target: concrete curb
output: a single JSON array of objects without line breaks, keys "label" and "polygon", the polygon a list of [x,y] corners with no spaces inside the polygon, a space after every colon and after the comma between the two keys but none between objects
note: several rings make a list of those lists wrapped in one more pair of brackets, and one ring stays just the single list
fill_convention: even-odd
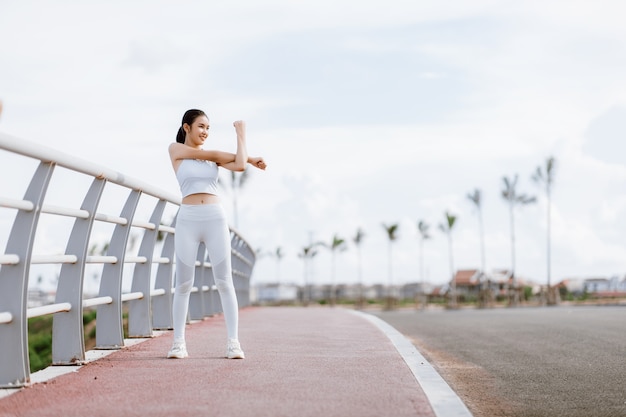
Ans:
[{"label": "concrete curb", "polygon": [[439,417],[449,417],[453,416],[464,417],[472,417],[471,413],[464,403],[427,360],[421,354],[408,339],[393,327],[381,319],[371,314],[353,310],[347,310],[362,317],[378,327],[392,342],[411,370],[417,381],[426,395],[435,413]]}]

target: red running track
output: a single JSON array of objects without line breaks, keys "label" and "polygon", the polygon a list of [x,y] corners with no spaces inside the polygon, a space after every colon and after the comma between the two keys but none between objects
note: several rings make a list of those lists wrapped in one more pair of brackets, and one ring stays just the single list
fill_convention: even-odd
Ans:
[{"label": "red running track", "polygon": [[345,416],[373,417],[434,416],[429,400],[392,342],[379,328],[361,316],[341,308],[255,307],[240,310],[240,341],[247,358],[243,360],[225,360],[226,334],[222,316],[213,317],[187,326],[187,345],[190,357],[182,360],[164,358],[171,344],[171,332],[125,348],[83,366],[78,371],[57,377],[47,382],[35,384],[0,400],[0,416],[81,416],[255,416],[314,416],[318,417]]}]

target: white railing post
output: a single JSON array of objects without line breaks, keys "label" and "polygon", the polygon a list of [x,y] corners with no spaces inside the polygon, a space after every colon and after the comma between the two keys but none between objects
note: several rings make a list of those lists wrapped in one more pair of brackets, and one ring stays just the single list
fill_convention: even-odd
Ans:
[{"label": "white railing post", "polygon": [[82,306],[84,274],[90,236],[96,212],[106,181],[102,179],[95,178],[92,183],[80,208],[90,213],[88,219],[76,218],[65,252],[77,255],[77,262],[64,264],[60,272],[55,303],[68,302],[72,307],[71,311],[61,314],[56,314],[53,318],[52,364],[68,365],[85,362],[85,348],[83,330],[83,310]]},{"label": "white railing post", "polygon": [[0,271],[0,311],[10,313],[13,321],[0,325],[0,338],[2,342],[0,358],[0,387],[11,387],[22,386],[30,382],[27,321],[28,282],[30,266],[30,260],[41,208],[55,164],[50,162],[41,162],[36,171],[24,196],[24,200],[34,204],[34,210],[29,211],[19,210],[16,216],[7,244],[5,253],[15,255],[19,258],[19,263],[2,265]]},{"label": "white railing post", "polygon": [[[174,263],[175,255],[174,234],[166,233],[161,253],[161,257],[170,259],[170,262],[163,264],[159,264],[157,271],[155,282],[155,290],[164,290],[163,296],[152,299],[153,323],[153,328],[157,330],[167,330],[173,328],[172,315],[172,291],[174,276]],[[172,222],[171,227],[175,227],[176,217]]]},{"label": "white railing post", "polygon": [[144,295],[141,299],[130,301],[129,306],[128,333],[129,337],[152,337],[151,298],[151,276],[153,256],[158,234],[158,227],[166,204],[166,200],[159,200],[154,210],[150,219],[150,223],[155,225],[154,229],[146,229],[139,249],[138,256],[146,258],[146,263],[135,264],[131,292],[140,292]]},{"label": "white railing post", "polygon": [[119,217],[126,219],[126,224],[116,224],[106,256],[113,256],[117,259],[117,263],[104,265],[100,286],[99,297],[108,296],[113,298],[112,304],[105,304],[97,306],[96,349],[118,349],[124,346],[124,339],[122,317],[122,277],[128,239],[134,214],[142,191],[132,190],[129,195]]}]

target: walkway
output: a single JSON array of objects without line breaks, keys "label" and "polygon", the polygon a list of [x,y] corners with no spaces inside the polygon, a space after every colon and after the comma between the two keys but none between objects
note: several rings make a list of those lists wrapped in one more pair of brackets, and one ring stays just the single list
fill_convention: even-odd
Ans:
[{"label": "walkway", "polygon": [[168,360],[164,357],[171,343],[171,332],[128,347],[46,382],[35,384],[0,400],[0,416],[256,416],[360,416],[469,416],[467,409],[434,370],[403,336],[377,317],[340,308],[246,308],[240,312],[240,339],[246,355],[246,360],[224,360],[225,334],[223,318],[219,316],[189,325],[187,331],[189,358],[182,360]]}]

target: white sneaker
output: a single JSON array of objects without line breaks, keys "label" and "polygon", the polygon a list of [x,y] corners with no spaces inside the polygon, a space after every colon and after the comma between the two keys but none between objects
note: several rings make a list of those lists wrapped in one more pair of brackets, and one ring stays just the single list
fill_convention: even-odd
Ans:
[{"label": "white sneaker", "polygon": [[173,358],[182,359],[188,357],[188,353],[186,347],[186,345],[184,341],[175,341],[171,349],[167,354],[167,358]]},{"label": "white sneaker", "polygon": [[244,353],[241,348],[240,345],[239,341],[236,339],[230,339],[228,340],[227,349],[227,358],[232,359],[244,359],[245,357]]}]

